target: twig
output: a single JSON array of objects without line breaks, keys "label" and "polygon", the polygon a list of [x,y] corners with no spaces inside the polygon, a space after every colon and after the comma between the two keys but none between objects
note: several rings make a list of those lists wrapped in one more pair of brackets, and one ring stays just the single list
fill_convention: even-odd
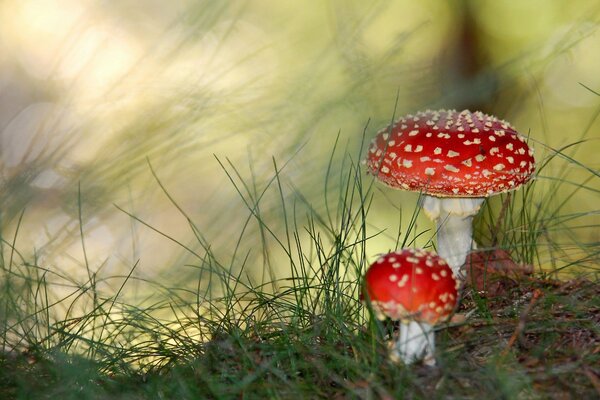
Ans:
[{"label": "twig", "polygon": [[519,321],[516,328],[508,342],[507,347],[502,351],[501,355],[504,356],[506,355],[524,329],[525,328],[526,320],[534,305],[538,298],[540,298],[543,294],[542,290],[536,289],[533,292],[532,298],[526,307],[522,312],[520,316]]}]

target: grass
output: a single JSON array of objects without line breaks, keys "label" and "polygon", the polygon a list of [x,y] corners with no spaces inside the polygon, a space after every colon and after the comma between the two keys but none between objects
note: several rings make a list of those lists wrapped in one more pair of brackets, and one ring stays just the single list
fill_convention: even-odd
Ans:
[{"label": "grass", "polygon": [[[550,61],[569,51],[595,31],[595,25],[566,35],[551,52],[539,45],[501,66],[482,70],[472,79],[447,79],[453,75],[442,58],[438,69],[405,56],[403,49],[429,22],[397,37],[380,57],[371,55],[359,37],[386,10],[385,1],[362,8],[335,5],[332,43],[298,41],[309,52],[298,59],[298,50],[282,56],[280,63],[293,69],[276,80],[264,73],[269,47],[296,47],[297,37],[286,31],[268,30],[265,46],[228,61],[228,53],[244,44],[232,29],[249,3],[193,2],[164,30],[167,38],[186,27],[176,46],[154,46],[122,79],[144,82],[143,88],[117,84],[100,98],[76,131],[84,136],[116,130],[91,161],[77,167],[57,162],[74,150],[66,143],[23,158],[32,162],[2,177],[0,187],[0,399],[110,399],[421,398],[596,398],[600,395],[599,208],[580,210],[572,206],[600,192],[598,170],[578,161],[577,150],[599,143],[591,139],[600,108],[573,142],[556,150],[534,142],[540,161],[536,179],[520,191],[488,200],[476,221],[475,234],[485,263],[476,260],[458,315],[469,316],[442,327],[437,331],[438,367],[407,367],[388,362],[386,343],[397,327],[389,321],[376,321],[360,301],[361,278],[380,240],[395,248],[423,243],[433,247],[433,224],[421,226],[415,193],[399,206],[394,193],[367,180],[357,164],[365,151],[337,142],[323,173],[317,174],[327,156],[330,125],[356,136],[354,127],[368,115],[376,116],[372,128],[387,123],[389,104],[396,98],[399,110],[480,103],[511,117],[532,106],[528,103]],[[106,263],[94,264],[89,253],[93,247],[86,228],[91,216],[106,213],[106,206],[125,192],[140,190],[142,202],[153,196],[157,187],[189,227],[189,235],[183,239],[145,219],[153,213],[134,201],[114,204],[132,224],[162,236],[165,246],[178,246],[183,254],[168,263],[169,276],[147,277],[145,267],[158,249],[141,252],[135,245],[125,273],[118,275]],[[33,210],[32,199],[50,197],[78,223],[66,223],[44,246],[60,254],[78,236],[82,279],[61,268],[60,260],[49,260],[22,244],[24,222]],[[161,70],[185,51],[197,52],[194,43],[217,25],[225,26],[207,69],[217,74],[186,79],[181,89],[157,87],[146,82],[163,82],[163,75],[144,66],[154,62]],[[213,196],[203,197],[206,217],[201,226],[169,187],[184,187],[204,173]],[[38,172],[59,166],[68,182],[53,194],[32,185]],[[221,214],[233,211],[218,195],[221,180],[238,193],[238,223],[233,229]],[[242,167],[238,151],[222,150],[228,145],[278,155],[298,152],[292,159],[252,160]],[[384,227],[373,223],[373,204],[385,204],[391,211]],[[241,77],[260,75],[261,79],[222,86],[229,71]],[[213,161],[222,168],[218,179],[206,159],[206,151],[229,154]],[[214,231],[224,229],[229,251],[213,241]],[[43,89],[57,96],[77,97],[65,89]],[[476,268],[495,265],[509,269],[505,274]],[[540,91],[538,113],[543,120],[546,110]],[[521,87],[524,71],[531,76],[531,87]],[[535,137],[544,137],[549,124],[545,122]],[[259,7],[253,13],[274,18]],[[317,160],[317,167],[307,168],[305,162]],[[124,20],[137,26],[136,17]]]},{"label": "grass", "polygon": [[[548,151],[538,171],[538,179],[519,192],[488,201],[477,222],[476,235],[483,251],[504,250],[511,255],[510,273],[486,273],[482,286],[470,285],[464,294],[459,314],[469,316],[438,329],[438,367],[418,366],[409,368],[388,362],[386,340],[397,329],[391,321],[378,322],[360,301],[361,278],[372,255],[368,245],[385,233],[369,225],[370,206],[381,190],[359,168],[359,156],[335,148],[323,178],[323,205],[312,204],[285,174],[288,162],[273,161],[273,175],[262,184],[226,159],[216,158],[249,214],[228,258],[217,255],[198,227],[167,190],[153,166],[148,164],[157,184],[188,223],[194,242],[178,241],[121,206],[116,206],[131,218],[178,244],[195,259],[186,266],[196,272],[196,281],[191,285],[170,288],[137,275],[138,261],[125,276],[104,276],[101,269],[92,270],[86,260],[84,230],[80,231],[87,281],[78,282],[18,252],[18,228],[11,237],[2,237],[1,335],[4,351],[0,357],[0,398],[152,399],[157,398],[283,398],[426,398],[593,398],[600,395],[600,288],[598,284],[598,244],[575,242],[576,250],[567,256],[563,244],[554,242],[551,231],[570,229],[566,223],[586,220],[590,213],[563,214],[566,201],[576,201],[578,191],[590,191],[599,175],[587,167],[590,177],[574,187],[573,195],[557,205],[550,200],[558,190],[573,186],[565,176],[544,180],[545,166],[559,162],[579,166],[567,149]],[[430,237],[433,232],[417,230],[418,207],[410,204],[414,216],[406,223],[399,223],[396,243],[409,246],[417,236]],[[137,302],[127,301],[127,287],[137,282],[149,286],[153,294]],[[251,272],[252,252],[260,254],[262,273]],[[578,278],[557,280],[559,270],[576,270]],[[534,273],[513,273],[516,265],[534,265]],[[280,278],[274,269],[284,264],[290,275]],[[84,221],[80,191],[78,204],[81,227]],[[248,251],[247,242],[255,243],[257,231],[260,245]],[[537,268],[551,259],[552,271]]]}]

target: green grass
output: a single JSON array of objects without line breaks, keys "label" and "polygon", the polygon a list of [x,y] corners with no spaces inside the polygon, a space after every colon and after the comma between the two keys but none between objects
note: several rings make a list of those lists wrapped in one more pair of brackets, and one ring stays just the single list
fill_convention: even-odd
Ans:
[{"label": "green grass", "polygon": [[[157,398],[365,398],[558,398],[569,397],[594,398],[600,394],[600,289],[598,283],[598,243],[572,242],[577,249],[566,257],[564,244],[553,242],[552,230],[566,231],[573,221],[585,222],[590,213],[564,214],[561,209],[581,191],[591,190],[599,175],[589,168],[590,178],[577,185],[565,202],[550,201],[556,192],[572,185],[566,177],[544,178],[546,165],[559,162],[578,166],[566,149],[545,152],[537,179],[521,191],[488,201],[477,221],[477,239],[483,248],[507,250],[517,262],[536,266],[535,274],[516,277],[490,274],[488,282],[498,294],[466,288],[459,313],[469,315],[466,321],[441,327],[438,332],[438,367],[415,366],[410,368],[387,361],[386,338],[394,334],[394,323],[375,321],[360,300],[362,276],[372,256],[368,245],[385,234],[368,224],[372,201],[382,190],[358,167],[363,148],[354,154],[334,148],[327,170],[322,174],[323,204],[312,204],[285,174],[290,162],[273,161],[271,178],[262,183],[226,159],[215,159],[241,198],[248,215],[242,230],[232,239],[229,257],[218,256],[194,222],[171,195],[150,162],[148,166],[156,182],[189,225],[192,241],[182,242],[157,229],[124,207],[116,206],[133,219],[181,246],[195,261],[184,266],[196,274],[193,284],[171,287],[138,276],[136,261],[125,276],[107,276],[87,265],[84,230],[79,231],[88,280],[80,283],[19,253],[18,230],[2,239],[0,311],[4,353],[0,357],[0,398],[152,399]],[[415,194],[411,221],[398,222],[396,243],[408,246],[418,236],[431,237],[431,230],[417,230],[417,198]],[[135,302],[127,301],[127,288],[137,282],[149,286],[153,294]],[[557,280],[560,271],[577,271],[578,279]],[[260,253],[262,271],[248,264]],[[85,223],[80,191],[78,204],[81,227]],[[291,273],[282,278],[274,271],[283,265]],[[549,257],[553,270],[539,270]],[[260,244],[248,249],[247,242]]]},{"label": "green grass", "polygon": [[[585,29],[575,24],[551,52],[539,45],[498,67],[485,67],[465,80],[442,55],[438,67],[405,56],[403,50],[432,20],[395,38],[381,56],[373,56],[360,37],[386,8],[386,1],[360,8],[321,3],[340,22],[318,29],[300,29],[300,36],[275,27],[267,29],[268,43],[228,62],[219,59],[239,46],[233,27],[250,3],[192,2],[164,33],[180,37],[174,47],[154,45],[130,74],[144,83],[134,94],[144,101],[121,104],[121,86],[117,84],[90,109],[73,137],[113,134],[93,159],[78,166],[56,163],[74,150],[75,139],[46,150],[0,178],[0,399],[147,399],[444,398],[595,398],[600,396],[599,207],[577,208],[584,201],[600,194],[600,177],[596,167],[579,163],[578,150],[599,145],[594,133],[600,109],[595,109],[579,135],[568,131],[570,143],[556,150],[532,140],[539,163],[536,179],[519,191],[487,200],[475,223],[475,236],[481,250],[506,250],[518,265],[533,265],[534,275],[499,276],[490,272],[483,288],[466,288],[459,313],[469,317],[463,322],[441,326],[437,334],[438,367],[408,367],[388,362],[386,343],[397,327],[389,321],[376,321],[360,300],[361,278],[381,240],[393,249],[423,243],[433,248],[434,228],[419,215],[418,194],[401,197],[372,181],[358,166],[363,154],[358,126],[370,115],[374,118],[364,136],[390,121],[389,108],[395,97],[399,111],[479,104],[509,118],[527,115],[527,127],[534,118],[530,97],[539,96],[539,117],[556,109],[544,107],[542,82],[547,65],[596,31],[594,23]],[[161,74],[142,75],[147,60],[166,67],[182,51],[196,50],[195,43],[219,24],[226,27],[215,53],[217,79],[230,70],[246,77],[245,63],[270,64],[261,52],[282,47],[295,49],[278,56],[285,73],[261,66],[256,82],[241,81],[233,87],[211,86],[213,75],[157,92],[149,82],[161,82]],[[93,262],[87,224],[93,216],[107,215],[113,199],[124,224],[131,222],[134,248],[125,273],[115,273],[106,262]],[[66,223],[39,249],[30,249],[22,228],[40,200],[52,203],[78,223]],[[139,254],[134,236],[139,228],[161,235],[165,245],[181,249],[158,275],[145,272],[158,248]],[[190,232],[184,237],[154,225],[149,218],[156,190],[168,200]],[[78,262],[85,278],[77,278],[46,254],[65,255],[74,237],[80,242]],[[52,193],[32,185],[40,171],[57,167],[67,183]],[[180,196],[205,190],[216,195],[203,197],[201,222],[198,211],[185,209]],[[67,89],[47,88],[35,96],[51,101],[73,96]],[[392,209],[384,226],[374,223],[374,204]],[[222,184],[237,193],[238,203],[232,206],[220,190]],[[534,137],[566,136],[543,125]],[[257,7],[252,13],[267,16],[263,22],[279,19]],[[330,134],[342,130],[329,156]],[[274,159],[258,160],[266,146]],[[240,149],[248,149],[248,164],[242,164]],[[215,179],[211,162],[222,170]],[[597,19],[595,9],[582,20]],[[127,24],[138,25],[137,18],[125,18]],[[203,174],[210,189],[200,188]],[[583,83],[581,89],[599,95]],[[213,151],[226,156],[207,157]],[[44,220],[32,223],[44,228]]]}]

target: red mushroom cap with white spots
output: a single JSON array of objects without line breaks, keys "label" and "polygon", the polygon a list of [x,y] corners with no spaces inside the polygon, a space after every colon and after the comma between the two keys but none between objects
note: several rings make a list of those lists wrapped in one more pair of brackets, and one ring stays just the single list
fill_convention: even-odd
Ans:
[{"label": "red mushroom cap with white spots", "polygon": [[366,292],[374,310],[380,318],[388,317],[397,320],[411,320],[428,323],[432,325],[448,318],[456,306],[458,294],[457,290],[459,285],[451,269],[443,259],[435,254],[424,250],[404,249],[404,250],[383,255],[369,267],[365,277]]},{"label": "red mushroom cap with white spots", "polygon": [[369,171],[389,186],[414,191],[422,191],[426,194],[442,197],[452,196],[461,197],[486,197],[493,194],[515,189],[530,179],[535,167],[533,152],[526,142],[526,138],[518,134],[510,124],[495,117],[479,112],[449,110],[427,111],[403,117],[391,126],[379,132],[372,142],[365,160]]}]

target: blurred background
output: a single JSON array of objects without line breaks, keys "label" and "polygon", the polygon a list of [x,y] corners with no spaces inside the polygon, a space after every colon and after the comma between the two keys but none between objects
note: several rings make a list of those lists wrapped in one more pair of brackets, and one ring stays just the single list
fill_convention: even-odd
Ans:
[{"label": "blurred background", "polygon": [[[598,178],[600,139],[600,77],[599,0],[360,1],[340,0],[297,2],[273,0],[244,1],[76,0],[4,0],[0,4],[0,221],[5,259],[14,241],[20,257],[63,276],[65,281],[85,282],[93,272],[108,277],[126,274],[139,259],[135,275],[176,287],[196,287],[198,272],[186,265],[196,258],[177,244],[175,240],[204,255],[198,236],[223,260],[232,256],[250,213],[225,171],[248,186],[248,198],[258,198],[280,168],[284,194],[290,198],[304,197],[298,208],[324,210],[325,173],[338,136],[338,150],[332,162],[332,176],[349,165],[341,161],[346,151],[354,161],[359,160],[361,145],[395,117],[425,108],[448,108],[481,110],[507,120],[531,140],[538,162],[547,159],[553,150],[583,140],[565,151],[584,168],[571,162],[552,161],[536,179],[551,183],[554,176],[568,182],[552,201],[568,201],[560,211],[565,215],[586,215],[551,231],[553,242],[579,249],[600,243]],[[373,232],[386,231],[367,245],[372,257],[394,247],[400,217],[405,225],[414,209],[417,195],[376,186],[368,226]],[[277,245],[252,221],[240,241],[250,279],[261,282],[266,261],[277,277],[289,276],[288,266],[252,248]],[[282,235],[281,197],[272,185],[260,202],[263,221]],[[197,236],[153,176],[150,163],[163,186],[197,226]],[[418,219],[418,230],[432,229],[432,224],[423,216]],[[132,296],[144,293],[134,281],[127,287]],[[556,259],[541,259],[539,267],[556,266]],[[566,251],[558,266],[569,264],[572,254]],[[122,281],[108,280],[106,290],[114,290]],[[114,206],[122,208],[152,227],[145,226]],[[431,232],[416,241],[421,246],[432,236]],[[306,211],[298,210],[300,225]]]}]

